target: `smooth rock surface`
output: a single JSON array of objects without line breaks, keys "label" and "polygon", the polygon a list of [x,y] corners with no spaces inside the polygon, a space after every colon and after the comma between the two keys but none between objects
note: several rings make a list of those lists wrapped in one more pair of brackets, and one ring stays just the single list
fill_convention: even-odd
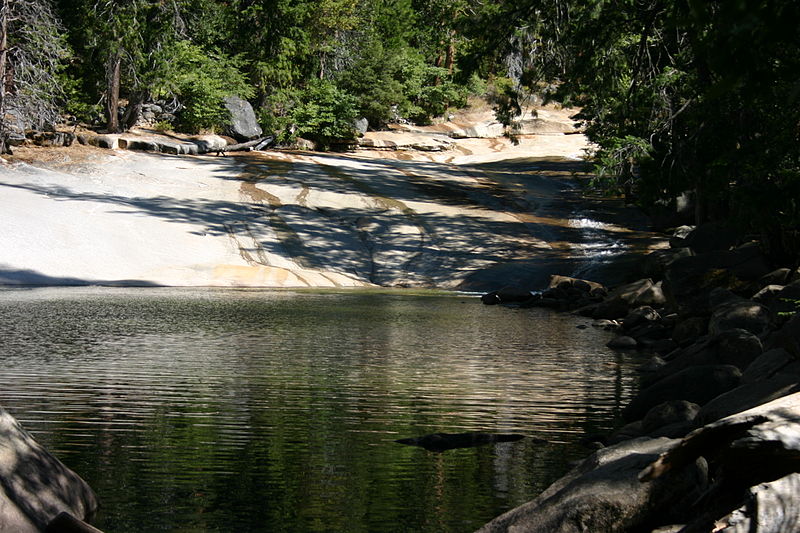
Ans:
[{"label": "smooth rock surface", "polygon": [[93,491],[81,478],[48,452],[31,437],[8,412],[0,408],[0,530],[17,533],[40,532],[60,513],[64,511],[82,519],[93,513],[98,507],[97,499]]},{"label": "smooth rock surface", "polygon": [[646,465],[675,444],[675,440],[640,438],[599,450],[533,500],[496,518],[479,529],[477,533],[523,532],[530,533],[610,533],[644,528],[654,516],[663,523],[675,523],[668,518],[684,511],[691,495],[705,484],[705,470],[701,464],[689,465],[669,480],[664,479],[661,483],[640,483],[637,478],[638,472]]}]

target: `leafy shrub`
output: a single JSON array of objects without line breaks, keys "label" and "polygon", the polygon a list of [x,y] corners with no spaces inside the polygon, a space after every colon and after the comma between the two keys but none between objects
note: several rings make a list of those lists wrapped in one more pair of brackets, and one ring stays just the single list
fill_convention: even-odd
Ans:
[{"label": "leafy shrub", "polygon": [[[358,114],[355,97],[344,91],[339,89],[329,81],[323,80],[316,80],[304,90],[297,93],[296,104],[291,110],[289,116],[290,121],[294,127],[293,137],[302,137],[315,141],[327,149],[333,141],[351,141],[355,139],[356,135],[354,124]],[[285,138],[280,140],[290,140]]]},{"label": "leafy shrub", "polygon": [[243,98],[250,98],[253,94],[253,90],[239,69],[240,63],[237,59],[216,53],[209,53],[188,41],[179,41],[162,52],[167,60],[160,62],[162,71],[158,77],[160,82],[155,91],[155,97],[176,96],[184,107],[178,113],[178,126],[187,132],[212,131],[219,131],[227,125],[227,114],[224,108],[223,99],[228,96],[237,95]]}]

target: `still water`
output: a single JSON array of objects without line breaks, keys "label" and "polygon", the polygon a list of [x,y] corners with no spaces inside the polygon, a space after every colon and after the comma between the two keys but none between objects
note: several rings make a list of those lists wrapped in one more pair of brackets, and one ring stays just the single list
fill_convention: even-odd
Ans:
[{"label": "still water", "polygon": [[[585,434],[606,430],[636,387],[633,356],[608,351],[602,331],[576,328],[586,320],[543,311],[482,306],[477,298],[453,294],[355,291],[319,292],[209,289],[50,288],[0,291],[0,403],[62,461],[82,476],[97,492],[103,506],[93,523],[108,532],[199,531],[244,532],[467,532],[537,494],[587,452],[576,443]],[[435,453],[395,443],[395,439],[432,433],[465,431],[512,432],[532,437],[522,441]]]}]

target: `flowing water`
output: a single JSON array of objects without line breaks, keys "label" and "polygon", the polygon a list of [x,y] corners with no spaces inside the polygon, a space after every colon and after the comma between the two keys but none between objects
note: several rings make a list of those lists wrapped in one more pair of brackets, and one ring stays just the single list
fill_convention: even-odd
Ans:
[{"label": "flowing water", "polygon": [[[605,349],[605,333],[577,327],[586,320],[544,311],[487,307],[470,295],[382,291],[316,292],[215,289],[132,289],[84,287],[0,290],[1,359],[0,404],[21,421],[24,427],[94,488],[103,505],[93,523],[108,532],[207,531],[466,532],[534,496],[588,452],[577,444],[584,435],[606,430],[635,388],[634,358]],[[395,439],[432,433],[465,431],[514,432],[530,437],[520,441],[437,453],[395,443]]]}]

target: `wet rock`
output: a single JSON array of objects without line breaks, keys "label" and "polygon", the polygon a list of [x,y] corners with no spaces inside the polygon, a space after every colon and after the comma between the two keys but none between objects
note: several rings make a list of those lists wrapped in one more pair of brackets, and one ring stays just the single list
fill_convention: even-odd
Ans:
[{"label": "wet rock", "polygon": [[625,425],[614,432],[607,438],[607,445],[615,445],[628,440],[645,436],[645,433],[643,429],[643,423],[640,419],[636,421],[632,422]]},{"label": "wet rock", "polygon": [[657,354],[665,356],[673,352],[679,346],[671,339],[660,339],[658,340],[646,340],[640,341],[643,348]]},{"label": "wet rock", "polygon": [[17,533],[40,532],[62,511],[67,511],[75,517],[85,518],[97,509],[98,503],[95,495],[91,489],[81,478],[48,452],[27,433],[9,413],[0,408],[0,483],[4,489],[0,493],[0,529]]},{"label": "wet rock", "polygon": [[651,357],[648,361],[639,367],[638,370],[643,373],[653,373],[659,370],[667,364],[665,360],[661,356],[656,355]]},{"label": "wet rock", "polygon": [[621,326],[619,322],[614,320],[604,319],[593,320],[592,325],[593,327],[601,329],[608,331],[612,331],[620,328]]},{"label": "wet rock", "polygon": [[634,338],[627,336],[622,335],[614,338],[605,345],[608,347],[614,349],[637,349],[637,342]]},{"label": "wet rock", "polygon": [[663,479],[656,483],[640,483],[637,478],[638,471],[674,445],[674,440],[641,438],[598,450],[572,471],[552,485],[535,499],[496,518],[479,529],[478,533],[521,531],[529,533],[573,533],[577,531],[589,531],[599,533],[640,530],[647,531],[658,525],[675,522],[674,518],[687,512],[689,502],[706,483],[706,471],[702,460],[675,472],[671,480]]},{"label": "wet rock", "polygon": [[659,404],[648,411],[642,421],[642,428],[644,432],[648,434],[670,424],[692,422],[697,416],[700,411],[700,406],[694,403],[683,400],[673,400]]},{"label": "wet rock", "polygon": [[512,286],[506,286],[497,291],[497,296],[502,303],[520,303],[528,301],[532,298],[532,293],[528,290],[520,287]]},{"label": "wet rock", "polygon": [[686,368],[674,374],[667,376],[641,391],[622,412],[624,420],[632,421],[642,418],[649,410],[661,403],[672,400],[685,400],[696,404],[703,405],[718,396],[738,386],[741,378],[741,370],[731,365],[703,365]]},{"label": "wet rock", "polygon": [[650,306],[642,306],[633,310],[622,320],[622,328],[629,331],[648,322],[655,322],[661,318],[658,312]]},{"label": "wet rock", "polygon": [[229,124],[228,128],[229,134],[238,140],[245,141],[255,139],[261,136],[263,132],[257,121],[254,111],[250,103],[236,96],[229,96],[224,99],[224,105],[229,114]]},{"label": "wet rock", "polygon": [[440,453],[451,449],[473,447],[496,443],[513,442],[521,440],[526,437],[516,434],[494,434],[477,432],[452,434],[448,433],[436,433],[427,435],[420,437],[399,439],[394,442],[402,444],[421,447],[429,451]]}]

